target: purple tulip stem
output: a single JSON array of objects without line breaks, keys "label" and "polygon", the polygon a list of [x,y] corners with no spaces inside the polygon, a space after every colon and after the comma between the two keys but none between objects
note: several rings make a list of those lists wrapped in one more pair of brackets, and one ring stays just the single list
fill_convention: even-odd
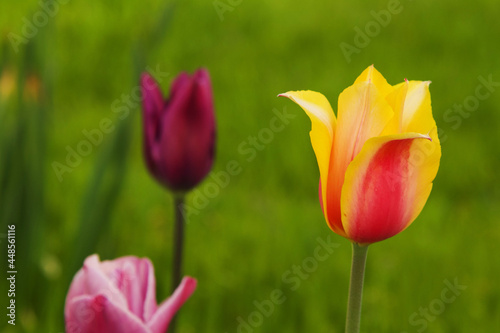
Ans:
[{"label": "purple tulip stem", "polygon": [[368,246],[362,246],[353,242],[352,245],[352,262],[351,273],[347,311],[346,326],[345,333],[360,333],[360,328],[363,287],[364,281],[365,269]]},{"label": "purple tulip stem", "polygon": [[[184,246],[184,217],[183,212],[184,208],[185,196],[184,194],[176,194],[174,198],[175,219],[174,234],[173,245],[174,243],[173,254],[173,264],[172,287],[172,293],[177,288],[181,280],[182,274],[183,244]],[[174,317],[169,327],[169,333],[175,332],[176,328],[176,318]]]}]

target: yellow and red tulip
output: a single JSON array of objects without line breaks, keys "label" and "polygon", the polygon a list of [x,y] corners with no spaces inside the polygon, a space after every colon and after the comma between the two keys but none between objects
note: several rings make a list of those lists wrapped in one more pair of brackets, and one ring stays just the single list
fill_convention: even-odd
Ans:
[{"label": "yellow and red tulip", "polygon": [[338,112],[336,117],[327,99],[322,94],[311,91],[293,91],[278,95],[290,98],[304,110],[312,121],[311,142],[318,162],[320,177],[319,196],[325,218],[331,229],[338,234],[360,244],[368,244],[380,241],[398,234],[410,225],[420,213],[431,191],[432,183],[438,171],[441,152],[436,126],[432,113],[428,81],[406,81],[392,87],[372,65],[365,70],[354,83],[340,94],[338,101]]}]

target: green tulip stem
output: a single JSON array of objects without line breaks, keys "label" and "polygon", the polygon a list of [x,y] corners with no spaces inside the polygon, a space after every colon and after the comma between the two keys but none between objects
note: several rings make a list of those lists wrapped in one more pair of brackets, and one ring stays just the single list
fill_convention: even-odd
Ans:
[{"label": "green tulip stem", "polygon": [[184,195],[176,195],[174,199],[175,219],[174,233],[173,246],[173,264],[172,287],[172,293],[177,288],[181,281],[182,267],[183,247],[184,239],[184,217],[183,212],[185,199]]},{"label": "green tulip stem", "polygon": [[[184,234],[184,226],[185,222],[183,213],[185,200],[185,195],[181,194],[176,194],[174,197],[175,223],[174,227],[173,252],[172,294],[180,284],[182,276],[182,262],[183,256]],[[177,316],[173,317],[169,325],[168,332],[173,333],[176,331],[177,323]]]},{"label": "green tulip stem", "polygon": [[360,333],[360,325],[363,289],[366,258],[367,256],[368,246],[361,246],[356,243],[352,243],[352,263],[347,310],[346,327],[345,333]]}]

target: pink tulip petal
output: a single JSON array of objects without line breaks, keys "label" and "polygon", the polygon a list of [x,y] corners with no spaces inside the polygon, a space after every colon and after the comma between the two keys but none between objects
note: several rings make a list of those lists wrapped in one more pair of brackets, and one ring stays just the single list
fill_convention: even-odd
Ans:
[{"label": "pink tulip petal", "polygon": [[147,282],[146,292],[144,296],[144,300],[143,315],[144,322],[148,322],[152,317],[157,310],[156,289],[156,283],[154,271],[154,267],[148,258],[148,262],[150,266],[150,270],[148,271]]},{"label": "pink tulip petal", "polygon": [[79,296],[72,300],[67,305],[68,310],[65,319],[66,329],[66,333],[152,333],[138,318],[134,316],[125,308],[110,301],[106,296],[101,294],[94,296]]},{"label": "pink tulip petal", "polygon": [[106,295],[106,297],[116,303],[126,307],[128,306],[128,302],[124,296],[120,291],[113,283],[113,282],[105,273],[101,268],[101,264],[97,255],[92,255],[87,258],[84,263],[83,270],[85,273],[85,281],[87,289],[87,294],[93,295],[102,294]]},{"label": "pink tulip petal", "polygon": [[171,320],[176,313],[192,294],[196,288],[197,283],[196,279],[189,277],[184,277],[180,284],[175,291],[171,297],[166,300],[159,306],[157,311],[154,315],[152,319],[146,325],[151,329],[152,333],[164,333],[167,329]]},{"label": "pink tulip petal", "polygon": [[87,286],[85,281],[86,279],[86,275],[84,270],[80,269],[74,277],[70,285],[70,287],[66,298],[66,302],[76,297],[83,295],[88,294]]},{"label": "pink tulip petal", "polygon": [[130,256],[121,258],[111,261],[104,261],[101,265],[102,269],[115,286],[116,286],[125,297],[127,301],[129,310],[144,321],[148,321],[156,310],[156,295],[155,297],[156,288],[154,274],[154,269],[149,259],[144,259]]}]

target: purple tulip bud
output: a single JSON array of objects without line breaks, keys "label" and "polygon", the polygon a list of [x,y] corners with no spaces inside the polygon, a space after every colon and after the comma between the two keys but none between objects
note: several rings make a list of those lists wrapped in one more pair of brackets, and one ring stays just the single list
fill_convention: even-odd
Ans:
[{"label": "purple tulip bud", "polygon": [[150,171],[157,180],[171,190],[182,192],[192,189],[206,176],[211,169],[214,157],[215,133],[215,121],[212,89],[208,71],[204,69],[199,69],[191,77],[186,73],[179,74],[172,84],[169,98],[165,100],[156,82],[148,73],[144,73],[141,78],[144,129],[144,147],[146,163]]}]

